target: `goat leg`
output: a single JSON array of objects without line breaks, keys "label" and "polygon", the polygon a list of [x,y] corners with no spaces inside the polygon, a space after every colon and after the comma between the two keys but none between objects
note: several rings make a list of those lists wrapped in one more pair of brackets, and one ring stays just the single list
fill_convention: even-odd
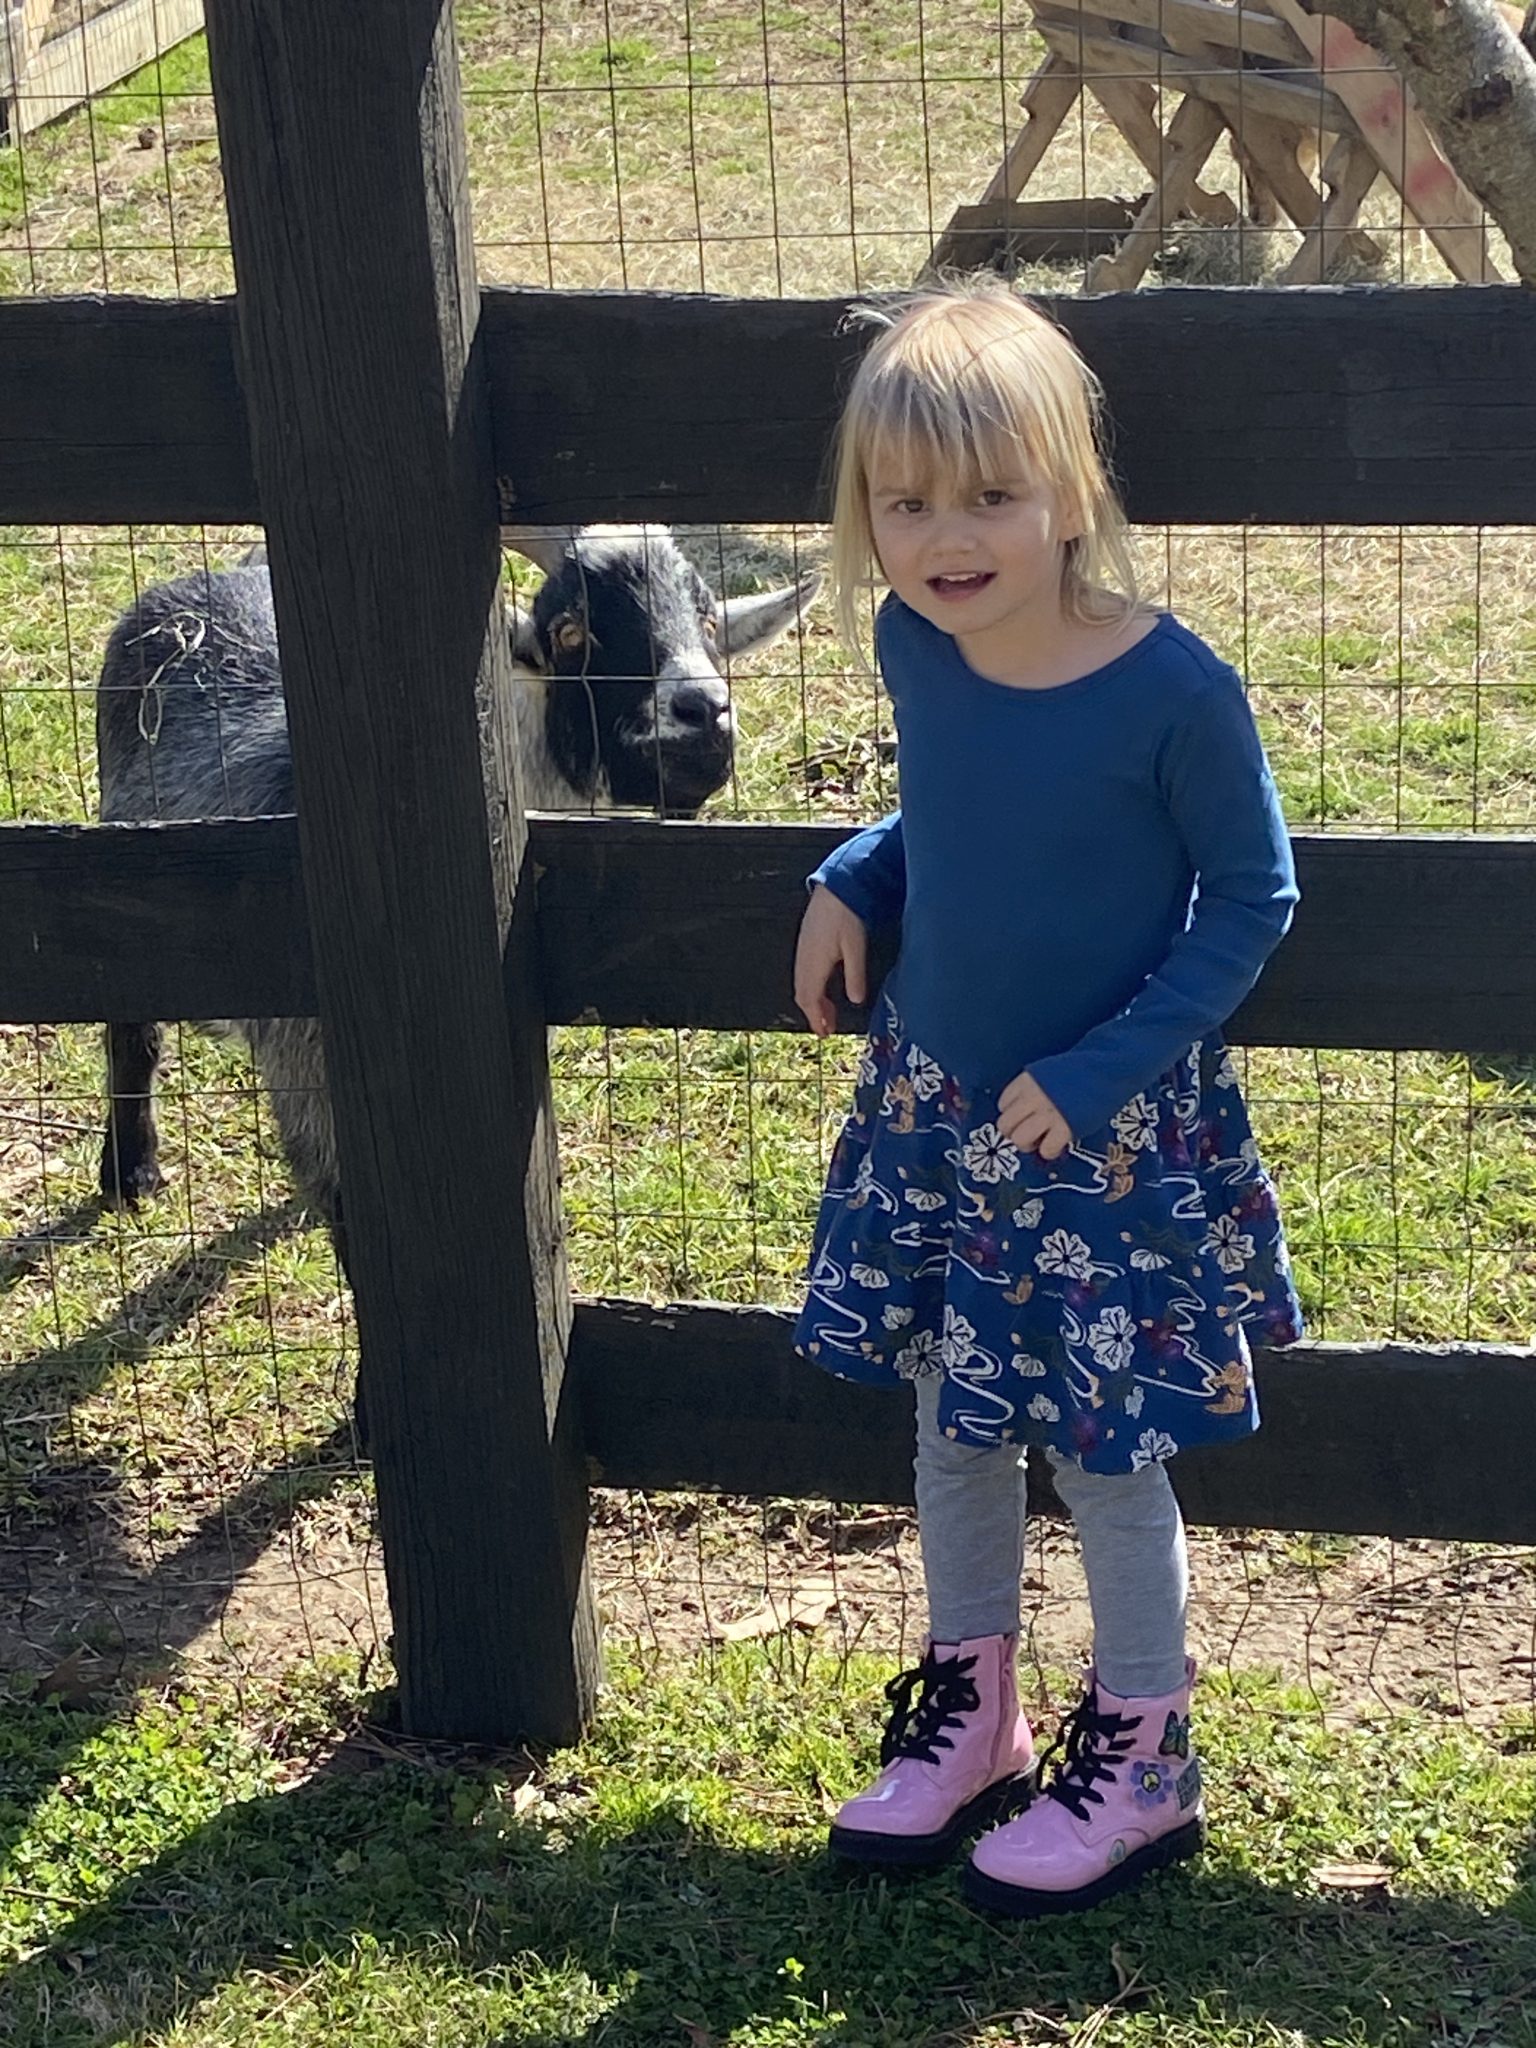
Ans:
[{"label": "goat leg", "polygon": [[158,1135],[154,1116],[153,1089],[163,1050],[163,1029],[158,1023],[110,1024],[106,1027],[109,1103],[109,1115],[100,1162],[99,1183],[103,1195],[110,1203],[134,1206],[142,1197],[154,1194],[166,1184],[158,1162]]}]

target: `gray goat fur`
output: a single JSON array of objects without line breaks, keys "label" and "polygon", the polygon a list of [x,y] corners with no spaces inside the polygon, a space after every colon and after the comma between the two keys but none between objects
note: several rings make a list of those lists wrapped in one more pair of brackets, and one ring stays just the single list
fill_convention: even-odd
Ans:
[{"label": "gray goat fur", "polygon": [[[730,778],[734,746],[734,717],[716,658],[766,645],[793,624],[815,593],[817,580],[722,604],[664,528],[595,528],[512,540],[546,575],[528,610],[510,615],[517,729],[528,808],[572,810],[641,805],[690,816]],[[236,569],[198,574],[148,590],[118,623],[109,641],[97,696],[97,738],[103,820],[187,819],[291,813],[295,795],[269,576],[259,552]],[[346,1264],[340,1173],[318,1020],[267,1018],[208,1023],[247,1040],[270,1099],[285,1156],[302,1198],[329,1223]],[[107,1028],[110,1110],[101,1163],[101,1189],[111,1199],[132,1202],[162,1186],[152,1095],[163,1043],[158,1022]]]}]

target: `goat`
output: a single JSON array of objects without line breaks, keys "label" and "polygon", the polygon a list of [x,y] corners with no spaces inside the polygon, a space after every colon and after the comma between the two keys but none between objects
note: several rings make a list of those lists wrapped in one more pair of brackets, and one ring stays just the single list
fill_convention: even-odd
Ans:
[{"label": "goat", "polygon": [[[666,529],[613,527],[507,536],[545,575],[529,610],[511,613],[517,737],[530,809],[657,807],[672,816],[691,816],[729,780],[734,756],[734,713],[716,660],[766,646],[788,629],[814,597],[819,579],[721,603]],[[259,549],[236,569],[197,574],[148,590],[119,621],[109,640],[95,702],[103,820],[189,819],[292,812],[294,787],[269,576]],[[328,1224],[345,1272],[346,1250],[339,1170],[318,1020],[283,1018],[209,1024],[246,1039],[266,1085],[285,1156],[302,1199]],[[99,1168],[107,1200],[131,1204],[163,1187],[152,1096],[163,1049],[162,1026],[155,1022],[107,1026],[109,1119]]]}]

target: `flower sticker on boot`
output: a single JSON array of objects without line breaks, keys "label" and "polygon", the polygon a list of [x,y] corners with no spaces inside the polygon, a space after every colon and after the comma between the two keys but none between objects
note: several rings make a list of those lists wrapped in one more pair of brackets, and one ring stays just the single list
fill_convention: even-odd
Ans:
[{"label": "flower sticker on boot", "polygon": [[1165,1767],[1153,1761],[1137,1761],[1133,1778],[1133,1793],[1136,1804],[1144,1808],[1158,1807],[1167,1802],[1172,1777]]}]

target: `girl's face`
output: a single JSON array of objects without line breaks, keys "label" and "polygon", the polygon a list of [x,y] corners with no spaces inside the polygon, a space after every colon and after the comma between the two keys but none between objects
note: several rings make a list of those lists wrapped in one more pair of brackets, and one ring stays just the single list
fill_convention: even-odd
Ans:
[{"label": "girl's face", "polygon": [[964,484],[940,485],[877,470],[868,479],[871,532],[883,575],[901,601],[960,642],[964,651],[1006,657],[1011,643],[1060,626],[1065,548],[1077,530],[1064,519],[1057,492],[1033,480],[1006,475]]}]

